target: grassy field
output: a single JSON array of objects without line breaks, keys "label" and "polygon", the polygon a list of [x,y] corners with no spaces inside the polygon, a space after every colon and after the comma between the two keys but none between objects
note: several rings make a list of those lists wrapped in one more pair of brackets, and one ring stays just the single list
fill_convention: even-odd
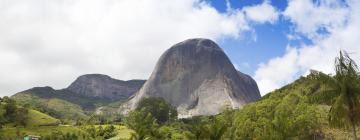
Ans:
[{"label": "grassy field", "polygon": [[76,127],[68,126],[40,126],[38,127],[29,127],[23,128],[25,127],[15,128],[17,127],[5,128],[3,129],[4,139],[7,140],[12,140],[23,139],[23,136],[28,135],[38,135],[43,136],[51,134],[52,132],[57,133],[55,132],[69,133],[73,133],[83,135],[88,135],[84,131]]},{"label": "grassy field", "polygon": [[[89,136],[89,134],[81,128],[91,127],[89,126],[84,126],[80,127],[68,125],[60,125],[58,126],[43,126],[23,127],[17,127],[19,128],[14,127],[10,127],[8,126],[3,129],[1,133],[3,133],[3,139],[6,140],[18,140],[22,139],[26,135],[35,135],[44,136],[49,135],[52,133],[58,133],[60,132],[64,134],[69,133],[74,133],[81,137],[82,136]],[[109,140],[117,140],[122,139],[120,140],[129,139],[131,135],[133,131],[121,125],[114,125],[117,130],[118,134],[114,137]],[[105,127],[109,125],[95,125],[95,127],[101,127],[99,126]]]},{"label": "grassy field", "polygon": [[135,132],[134,131],[130,129],[129,129],[125,126],[117,126],[116,129],[117,127],[118,134],[114,137],[108,140],[123,140],[123,139],[125,140],[130,139],[131,133]]},{"label": "grassy field", "polygon": [[89,117],[86,115],[84,110],[79,105],[57,98],[41,98],[37,96],[31,94],[27,94],[23,93],[25,94],[17,94],[12,97],[12,99],[16,100],[17,103],[21,105],[28,105],[32,107],[39,108],[41,108],[48,111],[48,112],[52,112],[53,116],[60,119],[68,119],[83,118],[85,119]]},{"label": "grassy field", "polygon": [[45,126],[58,125],[60,122],[61,121],[50,116],[35,110],[29,110],[28,117],[27,123],[26,121],[27,126],[31,127],[38,126]]},{"label": "grassy field", "polygon": [[[129,130],[126,126],[122,125],[112,125],[116,128],[117,132],[117,135],[114,137],[110,138],[110,140],[125,140],[130,139],[131,133],[135,132],[134,131],[130,129]],[[94,124],[95,128],[101,127],[100,126],[104,128],[110,125],[95,125]],[[89,125],[88,126],[84,126],[82,127],[87,128],[91,126]]]}]

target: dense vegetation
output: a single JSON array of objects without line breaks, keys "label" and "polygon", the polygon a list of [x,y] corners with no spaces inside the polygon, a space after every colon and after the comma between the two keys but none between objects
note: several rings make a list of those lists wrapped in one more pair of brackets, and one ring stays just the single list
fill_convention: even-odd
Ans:
[{"label": "dense vegetation", "polygon": [[13,126],[26,126],[26,122],[28,117],[28,109],[21,107],[20,107],[16,105],[15,101],[7,97],[3,97],[5,98],[1,99],[0,106],[0,127],[4,127],[2,126],[7,123],[11,123],[15,125]]}]

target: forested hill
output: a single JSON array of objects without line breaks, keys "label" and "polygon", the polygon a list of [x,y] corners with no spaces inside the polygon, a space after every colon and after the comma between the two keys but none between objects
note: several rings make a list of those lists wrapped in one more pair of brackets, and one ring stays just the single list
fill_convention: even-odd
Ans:
[{"label": "forested hill", "polygon": [[[302,77],[290,84],[272,92],[263,97],[258,101],[246,105],[241,109],[232,110],[224,108],[225,109],[221,114],[214,116],[198,116],[190,118],[153,124],[154,120],[159,120],[164,117],[159,117],[158,110],[166,110],[153,103],[155,107],[149,107],[139,108],[130,113],[129,117],[126,118],[126,122],[129,127],[135,131],[134,136],[139,137],[162,139],[234,139],[245,140],[249,139],[266,140],[308,139],[350,139],[352,136],[349,129],[330,127],[328,120],[328,115],[330,107],[334,99],[326,100],[320,100],[321,93],[326,88],[325,84],[318,80],[319,75],[328,76],[324,74],[317,72],[304,77]],[[164,116],[169,113],[165,111]],[[153,99],[154,103],[157,99]]]},{"label": "forested hill", "polygon": [[234,133],[237,139],[246,139],[250,138],[261,139],[287,139],[291,138],[308,139],[347,139],[351,138],[351,134],[347,130],[332,128],[328,122],[328,114],[330,107],[331,100],[321,100],[318,98],[320,91],[325,89],[325,85],[316,79],[316,76],[323,73],[313,73],[306,77],[302,77],[290,84],[272,92],[266,95],[260,100],[254,103],[247,104],[243,109],[234,112],[232,127],[228,133]]}]

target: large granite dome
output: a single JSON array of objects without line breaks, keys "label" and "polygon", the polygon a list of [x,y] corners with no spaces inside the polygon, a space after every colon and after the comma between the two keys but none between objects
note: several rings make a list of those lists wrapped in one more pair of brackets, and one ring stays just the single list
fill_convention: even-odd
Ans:
[{"label": "large granite dome", "polygon": [[164,53],[158,61],[155,68],[150,77],[139,91],[135,94],[136,95],[119,109],[125,113],[136,107],[137,102],[139,102],[141,98],[150,97],[161,97],[176,107],[179,113],[180,117],[185,117],[197,115],[213,115],[219,113],[225,106],[229,106],[233,108],[237,108],[241,107],[247,103],[254,101],[260,98],[260,94],[256,83],[251,77],[236,70],[230,60],[219,46],[214,42],[208,39],[189,39],[174,45]]}]

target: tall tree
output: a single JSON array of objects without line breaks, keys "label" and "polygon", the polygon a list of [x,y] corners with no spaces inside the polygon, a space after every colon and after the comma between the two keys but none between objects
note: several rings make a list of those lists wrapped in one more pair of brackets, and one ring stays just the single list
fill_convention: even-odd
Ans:
[{"label": "tall tree", "polygon": [[227,127],[226,123],[223,122],[218,120],[215,117],[209,125],[208,124],[208,129],[210,140],[221,140],[222,136],[225,134]]},{"label": "tall tree", "polygon": [[330,109],[329,114],[329,123],[333,126],[351,128],[352,130],[354,140],[357,140],[356,131],[356,126],[360,121],[360,106],[359,99],[360,92],[359,75],[359,71],[358,67],[354,61],[349,56],[346,52],[340,51],[340,56],[336,58],[335,63],[335,69],[336,75],[332,76],[320,73],[318,76],[318,80],[326,85],[324,89],[321,90],[317,97],[320,99],[332,100]]},{"label": "tall tree", "polygon": [[139,110],[141,111],[133,110],[135,111],[131,111],[126,119],[126,124],[128,127],[129,128],[135,131],[135,133],[131,134],[131,140],[141,140],[150,139],[156,135],[156,131],[158,127],[158,123],[157,125],[156,120],[151,114],[152,113],[147,112],[144,110]]},{"label": "tall tree", "polygon": [[176,119],[177,117],[177,112],[175,108],[170,105],[172,104],[167,103],[163,98],[157,97],[151,97],[147,98],[143,98],[138,104],[136,110],[138,111],[143,110],[143,111],[151,114],[156,120],[158,124],[163,124],[167,122],[170,122]]}]

